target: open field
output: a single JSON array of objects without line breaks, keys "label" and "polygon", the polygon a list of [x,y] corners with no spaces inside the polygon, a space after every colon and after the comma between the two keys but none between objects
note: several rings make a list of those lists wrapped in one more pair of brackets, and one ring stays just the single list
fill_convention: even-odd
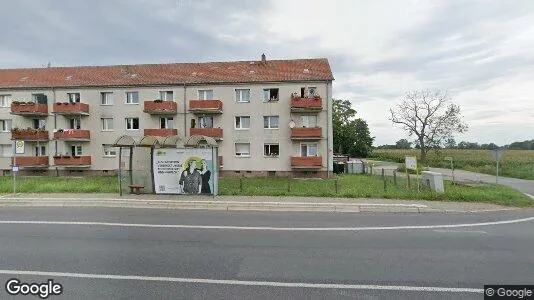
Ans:
[{"label": "open field", "polygon": [[[442,149],[438,154],[434,151],[428,152],[428,162],[430,167],[450,168],[450,163],[443,159],[448,156],[453,157],[455,168],[470,171],[488,174],[495,175],[496,171],[496,166],[494,161],[488,150],[470,150],[448,149]],[[504,154],[499,167],[499,175],[509,177],[534,180],[534,150],[507,150]],[[403,163],[405,155],[410,155],[420,157],[418,149],[375,149],[370,157],[374,159]]]},{"label": "open field", "polygon": [[[326,197],[371,198],[410,199],[484,202],[496,204],[516,206],[527,206],[532,205],[532,201],[520,192],[504,186],[490,184],[474,187],[452,185],[449,181],[445,182],[445,194],[438,194],[423,188],[418,192],[416,182],[413,178],[409,189],[406,180],[397,177],[397,185],[393,183],[393,178],[388,178],[384,189],[384,182],[379,176],[369,175],[347,175],[349,174],[325,180],[319,179],[292,179],[277,177],[247,178],[220,178],[219,193],[223,195],[307,196]],[[117,177],[90,177],[82,178],[60,177],[46,177],[17,177],[17,192],[28,193],[118,193]],[[9,193],[13,192],[12,177],[0,177],[0,193]]]}]

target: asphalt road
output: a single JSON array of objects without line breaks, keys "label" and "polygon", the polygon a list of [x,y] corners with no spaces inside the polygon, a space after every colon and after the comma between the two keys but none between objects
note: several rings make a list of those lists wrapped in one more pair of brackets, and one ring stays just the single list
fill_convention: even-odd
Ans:
[{"label": "asphalt road", "polygon": [[482,289],[484,284],[531,284],[534,277],[534,261],[531,256],[534,245],[534,210],[525,210],[470,214],[352,213],[323,213],[173,211],[149,209],[74,208],[0,208],[0,299],[25,299],[25,297],[9,297],[4,286],[7,280],[14,277],[26,282],[44,282],[49,278],[63,285],[65,294],[48,299],[483,299]]}]

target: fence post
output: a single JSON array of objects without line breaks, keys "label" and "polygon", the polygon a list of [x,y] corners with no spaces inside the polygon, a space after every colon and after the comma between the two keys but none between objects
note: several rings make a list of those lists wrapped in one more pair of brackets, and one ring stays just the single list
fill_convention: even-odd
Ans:
[{"label": "fence post", "polygon": [[243,191],[243,179],[244,178],[240,177],[240,192],[242,195]]},{"label": "fence post", "polygon": [[291,192],[291,177],[288,177],[288,192]]},{"label": "fence post", "polygon": [[411,188],[410,178],[410,174],[408,172],[407,174],[407,178],[408,188]]},{"label": "fence post", "polygon": [[384,191],[385,192],[387,192],[387,180],[385,176],[383,177]]},{"label": "fence post", "polygon": [[385,172],[383,168],[382,168],[381,172],[381,176],[384,180],[385,176]]},{"label": "fence post", "polygon": [[336,177],[335,184],[335,192],[337,195],[338,191],[338,180]]},{"label": "fence post", "polygon": [[397,186],[397,170],[393,170],[393,177],[394,185]]}]

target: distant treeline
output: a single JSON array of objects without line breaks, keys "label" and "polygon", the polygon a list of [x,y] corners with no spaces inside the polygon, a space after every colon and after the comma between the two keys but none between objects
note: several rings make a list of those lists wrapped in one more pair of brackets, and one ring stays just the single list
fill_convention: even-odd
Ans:
[{"label": "distant treeline", "polygon": [[[500,148],[500,146],[494,143],[484,144],[480,144],[475,142],[471,142],[463,141],[457,144],[453,139],[449,139],[445,143],[436,148],[449,149],[467,149],[490,150]],[[405,139],[400,139],[402,140],[397,141],[395,145],[381,145],[374,148],[378,149],[413,149],[411,148],[419,149],[420,146]],[[503,147],[511,150],[534,150],[534,139],[531,140],[519,141],[512,143],[508,145],[504,145]]]}]

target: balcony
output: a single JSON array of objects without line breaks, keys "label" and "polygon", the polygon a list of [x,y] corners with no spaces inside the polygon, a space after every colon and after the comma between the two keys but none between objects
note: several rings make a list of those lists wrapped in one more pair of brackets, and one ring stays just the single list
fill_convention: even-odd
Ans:
[{"label": "balcony", "polygon": [[57,102],[53,104],[53,111],[55,114],[68,115],[89,115],[89,105],[85,103]]},{"label": "balcony", "polygon": [[322,128],[320,127],[313,127],[311,128],[291,128],[291,139],[300,140],[314,140],[321,139],[322,137]]},{"label": "balcony", "polygon": [[222,112],[222,101],[220,100],[190,100],[189,103],[189,111],[194,112],[192,113],[214,114],[221,114]]},{"label": "balcony", "polygon": [[36,141],[48,141],[49,139],[49,135],[48,131],[44,130],[32,129],[21,129],[15,128],[11,130],[12,136],[12,140]]},{"label": "balcony", "polygon": [[91,156],[54,156],[54,165],[58,166],[71,167],[90,167],[91,165]]},{"label": "balcony", "polygon": [[47,168],[49,165],[49,157],[47,156],[15,156],[14,161],[14,165],[22,167],[35,168]]},{"label": "balcony", "polygon": [[144,112],[153,115],[173,115],[177,113],[177,103],[173,101],[167,101],[155,100],[153,101],[144,101]]},{"label": "balcony", "polygon": [[320,156],[292,156],[291,159],[291,167],[294,168],[300,168],[304,169],[309,168],[315,169],[313,168],[321,168],[322,166],[322,157]]},{"label": "balcony", "polygon": [[88,130],[74,129],[66,129],[64,130],[58,130],[58,131],[54,133],[54,139],[56,140],[71,141],[90,141],[90,131]]},{"label": "balcony", "polygon": [[46,116],[48,113],[48,108],[47,104],[41,104],[30,102],[13,102],[11,105],[11,114],[25,116]]},{"label": "balcony", "polygon": [[156,136],[165,137],[178,135],[178,133],[177,129],[144,129],[144,135],[147,136]]},{"label": "balcony", "polygon": [[316,98],[301,98],[295,97],[291,99],[291,112],[320,112],[322,109],[322,99],[318,97]]},{"label": "balcony", "polygon": [[222,139],[223,135],[223,129],[219,128],[191,128],[190,130],[190,134],[191,136],[196,135],[200,135],[212,137],[217,140],[218,140]]}]

